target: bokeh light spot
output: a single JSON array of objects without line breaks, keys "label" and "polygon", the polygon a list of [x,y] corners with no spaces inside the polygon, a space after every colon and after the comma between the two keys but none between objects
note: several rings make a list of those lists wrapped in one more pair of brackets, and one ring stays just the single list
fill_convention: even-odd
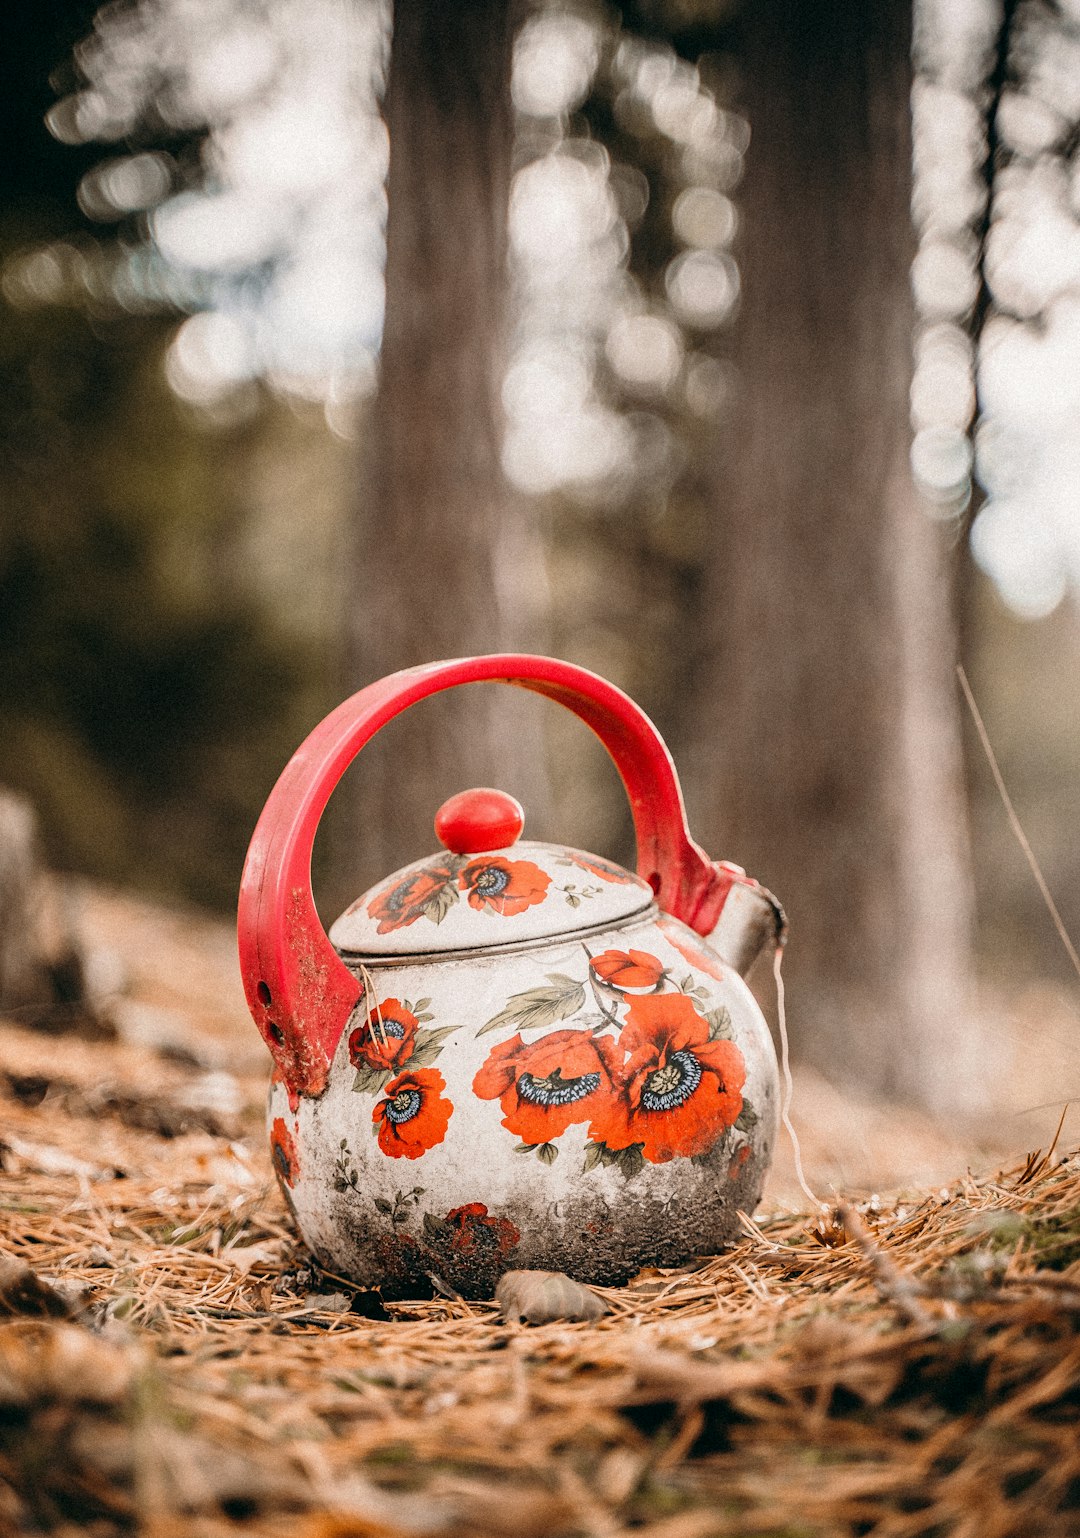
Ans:
[{"label": "bokeh light spot", "polygon": [[253,377],[257,365],[249,328],[238,318],[221,312],[202,312],[191,316],[179,327],[167,352],[165,362],[166,376],[173,391],[188,403],[210,406]]},{"label": "bokeh light spot", "polygon": [[599,61],[599,40],[596,28],[584,17],[552,10],[532,17],[521,30],[515,44],[512,90],[514,104],[518,111],[536,117],[557,117],[576,108],[586,97]]},{"label": "bokeh light spot", "polygon": [[668,264],[665,274],[665,285],[673,308],[680,320],[688,326],[705,329],[719,326],[731,316],[739,295],[739,272],[734,260],[726,253],[692,250],[683,253]]},{"label": "bokeh light spot", "polygon": [[672,213],[673,228],[678,238],[686,244],[703,248],[728,246],[733,239],[737,228],[737,215],[735,207],[730,198],[712,188],[700,186],[686,188],[675,200]]},{"label": "bokeh light spot", "polygon": [[160,203],[170,190],[173,177],[172,166],[168,157],[159,153],[145,153],[108,161],[95,168],[84,177],[78,189],[79,205],[89,217],[101,221],[115,220],[129,213],[149,209]]},{"label": "bokeh light spot", "polygon": [[606,343],[606,354],[613,369],[631,387],[643,393],[665,393],[673,386],[681,367],[683,352],[682,340],[677,328],[669,321],[661,317],[643,314],[621,316],[609,331]]},{"label": "bokeh light spot", "polygon": [[992,499],[985,504],[975,521],[971,537],[972,549],[976,562],[995,582],[1007,604],[1022,617],[1032,620],[1044,618],[1053,612],[1064,599],[1068,585],[1067,574],[1051,531],[1037,511],[1002,500]]}]

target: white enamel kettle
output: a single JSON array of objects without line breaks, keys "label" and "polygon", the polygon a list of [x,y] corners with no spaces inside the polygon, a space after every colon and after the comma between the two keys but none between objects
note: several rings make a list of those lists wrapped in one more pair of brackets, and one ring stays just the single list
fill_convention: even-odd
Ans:
[{"label": "white enamel kettle", "polygon": [[[766,1023],[741,976],[765,944],[784,940],[784,914],[775,899],[735,865],[710,861],[689,836],[676,772],[664,743],[645,714],[615,687],[582,668],[541,656],[498,655],[436,663],[391,675],[348,699],[315,729],[288,763],[259,818],[245,866],[239,906],[239,956],[250,1010],[275,1059],[269,1109],[273,1165],[304,1239],[322,1266],[395,1297],[430,1290],[432,1276],[465,1296],[490,1296],[501,1271],[522,1266],[562,1270],[587,1283],[619,1283],[645,1264],[675,1264],[722,1247],[758,1200],[778,1129],[778,1071]],[[387,877],[352,904],[326,935],[315,911],[309,878],[313,836],[332,790],[358,751],[389,719],[426,697],[459,684],[506,683],[548,696],[581,716],[611,752],[631,801],[637,840],[637,875],[577,849],[522,840],[523,814],[516,800],[496,790],[466,791],[445,804],[434,819],[442,850]]]}]

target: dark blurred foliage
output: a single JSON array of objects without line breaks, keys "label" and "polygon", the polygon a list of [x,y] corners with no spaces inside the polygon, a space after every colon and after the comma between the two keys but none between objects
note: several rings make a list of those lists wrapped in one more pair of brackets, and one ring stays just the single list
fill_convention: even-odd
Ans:
[{"label": "dark blurred foliage", "polygon": [[48,235],[81,222],[72,194],[78,177],[98,159],[99,149],[93,145],[80,146],[74,153],[46,133],[43,116],[56,100],[54,83],[72,71],[72,50],[91,25],[97,6],[94,0],[19,0],[7,10],[4,45],[0,61],[0,110],[2,114],[4,155],[0,165],[0,187],[8,230],[15,223],[23,226],[26,234]]},{"label": "dark blurred foliage", "polygon": [[0,428],[4,511],[0,529],[0,669],[3,681],[0,779],[26,791],[38,802],[55,861],[107,877],[169,887],[213,903],[228,903],[267,779],[259,766],[286,757],[297,730],[292,710],[318,668],[296,641],[284,643],[261,604],[244,590],[229,560],[229,478],[220,471],[232,447],[183,423],[159,367],[165,321],[129,318],[104,328],[76,311],[52,309],[9,315],[0,340],[0,388],[7,407]]},{"label": "dark blurred foliage", "polygon": [[[309,646],[279,634],[265,601],[248,590],[231,552],[239,500],[231,467],[258,426],[207,434],[186,418],[166,385],[160,361],[171,319],[64,305],[22,307],[3,301],[0,321],[0,781],[23,790],[37,802],[52,861],[113,881],[129,881],[223,906],[232,902],[250,830],[273,775],[322,701],[319,662]],[[47,78],[91,21],[93,5],[40,5],[10,40],[7,63],[13,74],[5,98],[6,195],[0,258],[83,224],[73,199],[78,172],[99,155],[99,146],[76,152],[49,139],[41,118],[55,97]]]}]

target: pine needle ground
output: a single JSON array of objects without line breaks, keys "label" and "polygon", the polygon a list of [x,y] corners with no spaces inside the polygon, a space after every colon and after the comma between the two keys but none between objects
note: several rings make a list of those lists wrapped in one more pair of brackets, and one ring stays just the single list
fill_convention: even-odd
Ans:
[{"label": "pine needle ground", "polygon": [[745,1238],[726,1254],[602,1293],[610,1313],[593,1324],[505,1325],[492,1305],[441,1298],[387,1304],[311,1267],[270,1177],[260,1110],[266,1065],[231,1044],[225,1068],[204,945],[189,933],[183,1001],[146,990],[117,1040],[52,1039],[11,1024],[0,1029],[0,1240],[9,1264],[27,1263],[41,1285],[0,1294],[0,1533],[199,1535],[278,1533],[295,1538],[380,1538],[488,1534],[519,1538],[875,1535],[879,1538],[1050,1538],[1080,1532],[1080,1153],[1047,1149],[992,1176],[967,1176],[901,1196],[842,1200],[822,1212],[776,1212],[745,1221]]}]

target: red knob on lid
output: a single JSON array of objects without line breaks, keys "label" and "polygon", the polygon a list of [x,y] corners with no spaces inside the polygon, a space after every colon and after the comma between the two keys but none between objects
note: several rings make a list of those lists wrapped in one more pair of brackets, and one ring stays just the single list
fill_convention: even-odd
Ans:
[{"label": "red knob on lid", "polygon": [[435,832],[441,843],[454,854],[470,854],[507,848],[520,837],[524,823],[524,812],[519,802],[508,794],[491,788],[477,788],[462,792],[450,798],[439,808],[434,820]]}]

